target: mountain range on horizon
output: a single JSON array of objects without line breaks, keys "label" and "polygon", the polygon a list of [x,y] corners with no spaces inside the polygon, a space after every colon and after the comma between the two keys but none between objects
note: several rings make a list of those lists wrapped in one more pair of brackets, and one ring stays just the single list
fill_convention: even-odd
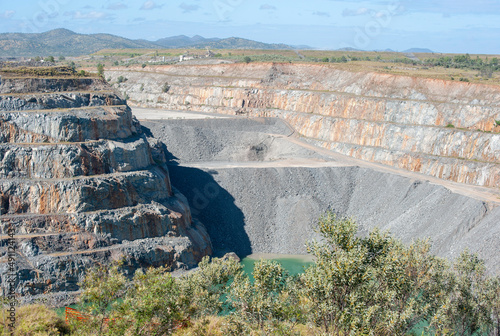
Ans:
[{"label": "mountain range on horizon", "polygon": [[[28,57],[37,56],[79,56],[94,53],[104,49],[168,49],[189,48],[202,49],[206,48],[215,49],[257,49],[270,50],[315,49],[306,45],[295,46],[279,43],[265,43],[237,37],[221,38],[214,37],[208,38],[197,35],[190,37],[185,35],[171,36],[152,41],[141,39],[130,39],[110,34],[80,34],[64,28],[60,28],[41,33],[0,33],[0,56],[24,56]],[[413,48],[401,52],[420,52],[433,53],[430,49],[418,48]],[[337,49],[343,51],[359,51],[348,47],[349,50]]]},{"label": "mountain range on horizon", "polygon": [[[191,37],[182,35],[163,38],[156,41],[150,41],[143,39],[131,39],[109,34],[80,34],[64,28],[60,28],[41,33],[0,33],[0,56],[77,56],[94,53],[104,49],[159,49],[193,48],[202,49],[206,48],[217,49],[297,49],[297,47],[284,44],[270,44],[236,37],[222,38],[205,38],[198,35]],[[300,49],[313,49],[307,46],[299,46]]]}]

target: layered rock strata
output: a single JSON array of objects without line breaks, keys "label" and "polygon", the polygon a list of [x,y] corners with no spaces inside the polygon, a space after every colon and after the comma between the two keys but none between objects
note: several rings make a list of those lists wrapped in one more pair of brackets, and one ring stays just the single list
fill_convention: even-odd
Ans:
[{"label": "layered rock strata", "polygon": [[327,65],[270,64],[183,65],[121,69],[117,68],[107,71],[106,76],[115,81],[121,75],[129,80],[123,83],[116,83],[115,87],[129,95],[136,105],[159,107],[176,110],[186,110],[255,116],[278,117],[285,120],[312,143],[353,157],[422,173],[452,181],[490,187],[500,187],[500,125],[500,88],[496,86],[373,73],[349,72],[335,69]]},{"label": "layered rock strata", "polygon": [[110,90],[102,80],[93,78],[11,78],[7,77],[0,80],[0,217],[2,234],[0,252],[0,271],[3,291],[7,290],[9,232],[13,232],[16,249],[14,256],[17,277],[16,292],[25,297],[57,292],[78,290],[78,285],[89,267],[120,261],[131,276],[136,269],[154,266],[166,266],[172,269],[193,267],[204,256],[211,253],[211,243],[203,225],[191,217],[190,209],[184,196],[171,186],[164,152],[161,145],[153,139],[147,138],[125,102]]}]

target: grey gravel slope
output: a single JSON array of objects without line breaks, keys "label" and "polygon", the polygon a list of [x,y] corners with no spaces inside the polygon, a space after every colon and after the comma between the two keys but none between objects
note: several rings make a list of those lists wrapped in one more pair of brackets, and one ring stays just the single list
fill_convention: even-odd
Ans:
[{"label": "grey gravel slope", "polygon": [[[172,160],[169,168],[172,181],[188,199],[194,214],[205,224],[218,253],[234,251],[241,255],[252,253],[271,253],[300,254],[306,252],[305,242],[315,237],[313,226],[320,214],[329,209],[356,219],[364,232],[377,227],[391,232],[405,242],[421,238],[430,238],[433,243],[433,252],[440,256],[454,259],[465,247],[477,253],[486,260],[490,272],[500,272],[500,209],[497,203],[484,201],[451,191],[444,186],[405,176],[357,166],[349,162],[328,162],[328,158],[314,151],[289,143],[285,137],[291,132],[279,121],[260,123],[247,119],[219,119],[215,120],[186,120],[141,122],[149,131],[165,143]],[[289,158],[331,163],[332,167],[316,166],[291,167],[286,165]],[[251,149],[263,143],[267,145],[259,156],[248,155]],[[276,166],[263,165],[266,161]]]}]

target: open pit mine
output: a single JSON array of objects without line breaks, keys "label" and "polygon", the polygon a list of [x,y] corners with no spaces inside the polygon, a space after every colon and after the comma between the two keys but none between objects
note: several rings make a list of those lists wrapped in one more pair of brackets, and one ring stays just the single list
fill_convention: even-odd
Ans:
[{"label": "open pit mine", "polygon": [[[165,144],[172,182],[187,198],[195,214],[206,227],[217,254],[233,251],[241,255],[252,253],[298,254],[306,252],[305,242],[315,237],[313,228],[318,216],[328,209],[357,220],[364,232],[377,227],[391,232],[406,242],[416,239],[431,238],[434,253],[452,259],[467,247],[485,259],[491,273],[500,271],[500,128],[496,122],[500,117],[500,87],[496,86],[364,72],[348,72],[326,65],[269,63],[192,65],[181,64],[166,66],[137,66],[109,68],[104,75],[115,89],[129,97],[129,102],[139,119],[172,119],[140,121],[150,134]],[[170,115],[150,108],[185,112]]]},{"label": "open pit mine", "polygon": [[10,245],[15,241],[16,292],[28,301],[43,296],[62,302],[77,291],[87,268],[119,261],[129,276],[141,268],[164,265],[174,270],[192,268],[205,256],[235,252],[241,257],[254,253],[305,254],[305,242],[316,237],[313,224],[326,209],[356,219],[364,233],[376,227],[389,231],[405,242],[421,238],[431,238],[435,254],[452,259],[466,248],[479,254],[492,274],[500,272],[500,130],[495,121],[500,119],[500,87],[380,74],[339,71],[327,65],[252,63],[246,64],[184,65],[107,68],[104,76],[112,86],[99,78],[62,75],[31,75],[4,68],[0,74],[0,208],[1,231],[0,264],[2,291],[7,292]]}]

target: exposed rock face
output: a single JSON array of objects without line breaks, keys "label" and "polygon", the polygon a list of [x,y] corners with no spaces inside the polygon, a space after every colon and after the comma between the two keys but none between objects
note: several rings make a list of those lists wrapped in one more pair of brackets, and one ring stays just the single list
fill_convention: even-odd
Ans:
[{"label": "exposed rock face", "polygon": [[190,209],[184,196],[171,186],[165,156],[161,146],[153,139],[148,139],[131,113],[130,108],[101,81],[89,78],[62,79],[52,78],[2,78],[0,82],[0,215],[2,235],[0,251],[2,289],[6,291],[8,230],[14,230],[16,245],[15,261],[18,277],[16,292],[26,297],[62,291],[76,291],[88,267],[123,260],[123,266],[131,275],[137,268],[164,265],[173,269],[193,267],[204,256],[211,253],[211,242],[203,225],[191,218]]},{"label": "exposed rock face", "polygon": [[495,121],[500,119],[500,88],[495,86],[371,73],[359,73],[337,70],[325,65],[271,64],[230,64],[205,66],[168,66],[148,67],[147,72],[139,68],[109,70],[105,75],[115,81],[118,76],[129,78],[125,83],[115,84],[118,89],[127,93],[136,104],[179,110],[187,110],[256,116],[281,117],[312,143],[353,157],[406,169],[453,181],[483,186],[500,187],[500,131]]},{"label": "exposed rock face", "polygon": [[6,95],[0,96],[0,109],[9,111],[18,110],[37,110],[44,109],[67,108],[79,108],[87,106],[123,105],[126,103],[118,97],[111,94],[95,93],[86,93],[81,94],[70,93],[66,94],[53,94],[14,96]]}]

